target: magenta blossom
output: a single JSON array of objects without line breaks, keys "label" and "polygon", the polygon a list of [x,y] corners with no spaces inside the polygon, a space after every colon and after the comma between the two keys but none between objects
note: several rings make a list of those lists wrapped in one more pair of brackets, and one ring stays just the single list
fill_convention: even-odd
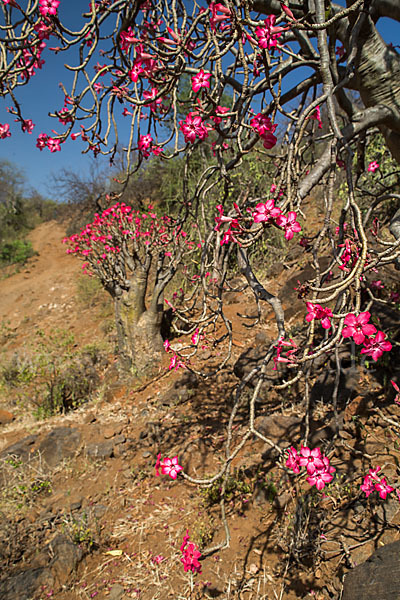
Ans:
[{"label": "magenta blossom", "polygon": [[300,453],[299,462],[300,466],[305,466],[309,475],[313,475],[317,470],[324,469],[324,465],[320,448],[314,448],[312,451],[309,447],[302,446]]},{"label": "magenta blossom", "polygon": [[278,226],[283,227],[285,231],[284,235],[285,239],[290,240],[293,238],[294,234],[300,232],[301,228],[300,224],[296,220],[298,214],[294,211],[290,211],[287,216],[281,215],[277,218],[276,222]]},{"label": "magenta blossom", "polygon": [[374,490],[375,488],[375,485],[371,479],[372,478],[368,475],[366,476],[365,476],[362,484],[360,487],[361,490],[365,492],[367,498]]},{"label": "magenta blossom", "polygon": [[41,15],[45,17],[49,16],[53,16],[57,14],[57,9],[61,1],[57,0],[40,0],[39,5],[39,10]]},{"label": "magenta blossom", "polygon": [[385,340],[386,335],[382,331],[378,331],[375,336],[375,338],[366,338],[364,341],[364,347],[361,351],[361,354],[365,354],[371,357],[375,362],[385,351],[389,351],[392,349],[392,345],[389,341]]},{"label": "magenta blossom", "polygon": [[350,314],[345,317],[344,322],[345,326],[342,331],[342,336],[345,338],[349,337],[353,337],[353,339],[356,344],[363,344],[366,337],[375,333],[376,329],[374,325],[368,323],[371,315],[368,311],[360,313],[357,317],[355,314]]},{"label": "magenta blossom", "polygon": [[379,496],[383,499],[386,499],[387,494],[391,493],[394,489],[394,488],[389,485],[386,480],[387,479],[383,477],[381,481],[380,482],[375,484],[375,489],[379,492]]},{"label": "magenta blossom", "polygon": [[210,83],[209,79],[211,78],[211,73],[207,73],[202,70],[200,70],[198,74],[192,77],[192,88],[193,92],[197,93],[200,89],[205,88],[210,88]]},{"label": "magenta blossom", "polygon": [[0,139],[6,139],[6,138],[11,136],[11,132],[9,130],[9,124],[0,124]]},{"label": "magenta blossom", "polygon": [[274,15],[269,15],[264,22],[265,26],[256,28],[255,32],[258,39],[258,43],[260,48],[269,50],[272,48],[277,46],[277,41],[281,34],[284,28],[275,26],[276,16]]},{"label": "magenta blossom", "polygon": [[333,478],[333,475],[323,470],[317,470],[305,480],[312,486],[315,485],[320,492],[326,484],[331,482]]},{"label": "magenta blossom", "polygon": [[306,321],[309,322],[313,321],[315,319],[321,320],[321,326],[325,329],[330,329],[331,325],[330,317],[332,316],[332,311],[328,308],[324,308],[318,304],[312,304],[311,302],[307,302],[306,305],[309,312],[306,317]]},{"label": "magenta blossom", "polygon": [[158,454],[156,463],[155,468],[156,472],[156,476],[160,476],[159,470],[160,468],[162,474],[169,475],[172,479],[176,479],[179,472],[184,469],[178,464],[178,457],[176,456],[172,458],[165,457],[161,462],[161,454]]},{"label": "magenta blossom", "polygon": [[282,212],[280,208],[275,207],[273,198],[263,203],[256,204],[255,211],[253,214],[254,222],[257,223],[263,222],[267,222],[281,215]]},{"label": "magenta blossom", "polygon": [[285,465],[289,468],[293,470],[293,472],[297,474],[300,473],[300,461],[299,463],[300,458],[295,448],[293,446],[287,451],[288,453],[288,457],[285,463]]},{"label": "magenta blossom", "polygon": [[201,573],[201,565],[199,561],[201,557],[201,553],[197,545],[190,541],[189,535],[187,530],[182,543],[180,550],[183,555],[181,558],[181,562],[183,563],[185,572],[190,571],[194,573]]},{"label": "magenta blossom", "polygon": [[378,168],[379,170],[379,163],[376,161],[371,161],[368,166],[367,171],[370,172],[374,173]]},{"label": "magenta blossom", "polygon": [[181,130],[184,135],[185,140],[186,144],[187,142],[194,143],[197,136],[201,141],[208,137],[208,131],[200,116],[192,112],[190,112],[186,117],[185,121],[180,120],[179,125]]}]

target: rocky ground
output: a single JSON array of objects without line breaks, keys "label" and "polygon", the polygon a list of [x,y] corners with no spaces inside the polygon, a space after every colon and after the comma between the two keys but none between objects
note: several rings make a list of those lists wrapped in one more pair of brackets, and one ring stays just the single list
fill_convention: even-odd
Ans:
[{"label": "rocky ground", "polygon": [[[278,466],[275,452],[255,438],[236,459],[228,491],[228,520],[231,531],[230,547],[205,558],[200,575],[184,573],[179,550],[186,529],[202,550],[224,538],[220,515],[218,485],[203,491],[181,479],[155,478],[156,454],[179,456],[185,471],[199,478],[215,472],[224,456],[223,442],[235,385],[263,355],[263,349],[275,333],[272,313],[265,308],[259,325],[250,331],[240,315],[251,306],[251,297],[243,293],[227,292],[227,313],[234,326],[234,355],[228,367],[212,380],[203,381],[187,371],[169,372],[163,364],[152,379],[119,380],[114,360],[112,313],[106,296],[94,288],[81,291],[79,263],[65,254],[63,225],[46,222],[30,234],[36,254],[23,269],[1,280],[0,315],[3,371],[9,378],[0,390],[0,592],[1,600],[88,599],[184,599],[207,598],[233,599],[366,598],[360,591],[365,587],[378,598],[396,598],[399,567],[398,553],[400,518],[400,503],[394,492],[384,500],[375,492],[367,499],[360,489],[363,474],[379,464],[391,485],[398,489],[400,411],[390,379],[399,382],[398,353],[380,366],[367,369],[344,362],[336,419],[330,405],[334,380],[333,364],[327,362],[313,381],[309,445],[324,447],[336,471],[334,480],[322,493]],[[304,434],[304,407],[301,388],[279,392],[273,388],[275,373],[270,371],[257,407],[256,426],[277,445],[300,447]],[[93,383],[89,402],[77,403],[70,412],[49,417],[38,402],[62,368],[62,358],[75,378],[84,376]],[[280,293],[293,333],[300,324],[305,306],[293,290],[299,280],[309,277],[305,260],[272,266],[264,281],[273,293]],[[43,339],[52,341],[40,376],[29,380],[33,352],[45,357]],[[399,323],[396,307],[377,307],[383,325],[393,331]],[[245,409],[234,419],[234,437],[238,440],[247,422]],[[388,269],[388,285],[394,285],[396,275]],[[18,372],[18,386],[11,379]]]}]

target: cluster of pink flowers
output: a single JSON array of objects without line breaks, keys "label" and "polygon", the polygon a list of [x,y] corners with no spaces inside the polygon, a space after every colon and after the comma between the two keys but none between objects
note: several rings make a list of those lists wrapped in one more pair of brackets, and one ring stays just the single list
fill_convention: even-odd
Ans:
[{"label": "cluster of pink flowers", "polygon": [[312,486],[315,485],[319,491],[323,489],[326,484],[331,482],[333,478],[333,474],[336,469],[330,465],[329,459],[321,453],[319,446],[311,450],[308,446],[302,446],[299,455],[293,445],[288,451],[288,457],[285,464],[288,468],[292,469],[294,473],[299,474],[301,467],[306,467],[307,475],[306,481]]},{"label": "cluster of pink flowers", "polygon": [[285,29],[281,27],[275,26],[276,19],[276,15],[269,15],[264,22],[264,27],[260,26],[256,28],[255,33],[258,39],[258,44],[260,48],[270,50],[278,45],[277,41]]},{"label": "cluster of pink flowers", "polygon": [[310,302],[306,302],[306,306],[308,310],[308,313],[306,317],[306,321],[309,322],[313,321],[314,319],[321,320],[321,326],[325,329],[330,329],[331,325],[330,317],[332,316],[332,311],[328,308],[324,308],[318,304],[314,304]]},{"label": "cluster of pink flowers", "polygon": [[294,234],[301,231],[301,227],[297,220],[297,213],[290,210],[286,217],[282,212],[280,208],[274,206],[274,200],[272,199],[264,203],[260,203],[256,205],[253,215],[254,221],[256,223],[262,223],[266,224],[272,221],[276,226],[284,229],[285,233],[284,235],[285,239],[290,240],[294,237]]},{"label": "cluster of pink flowers", "polygon": [[250,124],[253,129],[258,133],[263,140],[263,144],[266,149],[270,149],[275,146],[277,142],[277,138],[274,134],[277,126],[271,122],[270,118],[265,115],[261,113],[259,113],[251,119]]},{"label": "cluster of pink flowers", "polygon": [[[298,347],[295,342],[291,338],[286,342],[282,336],[278,341],[278,345],[273,347],[277,348],[277,354],[274,358],[273,356],[274,366],[273,370],[277,370],[277,364],[278,362],[291,364],[295,364],[296,360],[294,355],[298,352]],[[286,350],[286,356],[282,356],[282,353],[285,347],[291,348],[288,350]]]},{"label": "cluster of pink flowers", "polygon": [[[382,499],[386,499],[387,495],[394,491],[394,488],[388,484],[386,479],[384,476],[382,479],[378,477],[377,473],[382,469],[379,465],[375,469],[369,468],[369,474],[365,476],[363,482],[360,487],[361,490],[365,492],[367,498],[374,490],[378,491],[379,495]],[[396,491],[400,501],[400,496],[398,491]]]},{"label": "cluster of pink flowers", "polygon": [[224,4],[214,2],[210,2],[209,7],[211,11],[210,23],[212,30],[216,31],[216,28],[219,24],[221,30],[225,29],[226,27],[230,28],[230,23],[225,23],[225,21],[230,21],[231,17],[231,13],[230,9],[223,5]]},{"label": "cluster of pink flowers", "polygon": [[[165,249],[165,255],[171,255],[167,247],[182,243],[190,251],[195,245],[187,239],[187,233],[182,230],[175,230],[171,218],[165,215],[159,219],[155,213],[151,212],[151,205],[148,213],[144,213],[123,203],[118,203],[104,211],[101,215],[96,214],[92,223],[88,224],[79,234],[75,234],[62,241],[70,245],[66,253],[86,257],[93,268],[102,263],[107,264],[114,261],[116,256],[121,252],[121,240],[140,240],[144,246],[160,249]],[[85,271],[88,264],[84,263],[83,267]]]},{"label": "cluster of pink flowers", "polygon": [[61,149],[60,144],[60,140],[58,139],[53,138],[44,133],[42,133],[38,136],[37,140],[36,145],[41,151],[42,149],[48,147],[51,153],[62,150]]},{"label": "cluster of pink flowers", "polygon": [[[177,354],[171,350],[171,345],[169,341],[170,340],[165,340],[164,344],[163,345],[166,352],[172,351],[172,355],[170,361],[170,363],[168,369],[170,370],[175,369],[173,370],[177,370],[180,368],[186,368],[186,365],[182,362]],[[165,302],[173,308],[168,301],[165,301]]]},{"label": "cluster of pink flowers", "polygon": [[46,44],[43,40],[34,47],[32,46],[28,49],[29,48],[24,48],[22,53],[23,57],[19,62],[20,67],[24,68],[20,76],[22,80],[26,80],[35,75],[37,69],[41,69],[45,62],[41,57],[41,52],[46,48]]},{"label": "cluster of pink flowers", "polygon": [[[264,203],[257,204],[252,214],[253,222],[268,225],[272,224],[279,228],[284,229],[284,236],[287,240],[291,240],[295,233],[301,232],[301,227],[297,220],[297,212],[291,211],[285,216],[279,207],[275,207],[274,200],[270,199]],[[242,228],[239,221],[244,217],[238,205],[234,202],[234,208],[237,214],[236,218],[225,215],[222,205],[217,205],[219,216],[215,218],[216,224],[215,231],[219,231],[224,223],[228,223],[230,228],[225,232],[220,245],[231,242],[240,243],[236,236],[240,233],[246,233],[246,230]]]},{"label": "cluster of pink flowers", "polygon": [[161,462],[161,454],[159,453],[157,457],[155,468],[155,474],[157,477],[160,476],[160,468],[162,474],[169,475],[174,481],[179,473],[179,472],[183,470],[182,466],[178,465],[178,457],[176,456],[172,458],[165,457]]},{"label": "cluster of pink flowers", "polygon": [[350,239],[346,239],[344,243],[339,245],[339,247],[343,247],[344,249],[340,257],[342,264],[338,268],[346,273],[350,272],[356,263],[358,259],[359,255],[359,248],[356,243],[352,242]]},{"label": "cluster of pink flowers", "polygon": [[149,134],[139,136],[138,148],[146,160],[151,154],[158,156],[163,150],[163,148],[159,146],[153,144],[153,137]]},{"label": "cluster of pink flowers", "polygon": [[[346,316],[344,320],[344,324],[345,326],[342,331],[342,335],[344,338],[351,337],[357,345],[363,344],[364,346],[361,351],[361,353],[371,357],[375,361],[386,351],[390,351],[392,348],[392,344],[384,338],[387,336],[381,331],[377,331],[375,326],[370,323],[369,324],[370,314],[368,311],[362,312],[357,316],[352,313]],[[374,334],[376,334],[374,338],[370,337]]]},{"label": "cluster of pink flowers", "polygon": [[180,120],[179,126],[184,136],[186,144],[187,142],[194,143],[197,137],[201,141],[208,137],[208,130],[206,125],[199,114],[194,112],[190,112],[186,117],[185,121]]},{"label": "cluster of pink flowers", "polygon": [[189,571],[200,574],[201,572],[201,565],[199,561],[201,557],[201,553],[197,545],[192,542],[190,542],[190,538],[187,530],[182,543],[180,550],[182,554],[181,561],[183,563],[185,572]]}]

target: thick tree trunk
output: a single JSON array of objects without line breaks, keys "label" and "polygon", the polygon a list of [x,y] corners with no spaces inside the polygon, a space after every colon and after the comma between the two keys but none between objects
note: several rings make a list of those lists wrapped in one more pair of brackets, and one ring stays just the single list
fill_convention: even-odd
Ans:
[{"label": "thick tree trunk", "polygon": [[163,312],[162,302],[158,303],[151,302],[147,310],[145,304],[145,299],[147,287],[147,275],[144,271],[136,273],[130,282],[130,290],[121,290],[114,296],[115,312],[119,360],[122,369],[140,375],[148,372],[160,362],[163,351],[163,342],[161,334],[161,327]]}]

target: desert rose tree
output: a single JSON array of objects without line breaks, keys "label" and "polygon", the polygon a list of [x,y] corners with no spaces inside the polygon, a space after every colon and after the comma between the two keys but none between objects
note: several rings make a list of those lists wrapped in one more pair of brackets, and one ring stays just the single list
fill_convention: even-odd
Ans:
[{"label": "desert rose tree", "polygon": [[[57,153],[70,141],[96,156],[104,153],[112,162],[121,144],[132,172],[156,155],[171,159],[183,153],[187,160],[181,176],[180,225],[137,214],[122,205],[110,208],[70,241],[70,251],[85,259],[86,269],[97,275],[115,299],[120,348],[127,361],[136,361],[138,343],[149,346],[149,356],[159,353],[162,341],[159,332],[163,292],[188,246],[180,227],[190,219],[196,221],[200,239],[204,239],[198,276],[201,295],[196,301],[194,352],[202,350],[198,341],[214,333],[213,347],[232,348],[232,328],[224,310],[223,285],[235,260],[258,304],[268,302],[275,310],[276,334],[262,360],[235,389],[224,460],[218,473],[207,479],[193,479],[181,469],[176,456],[159,461],[163,475],[182,476],[199,485],[209,485],[221,478],[221,507],[227,538],[217,547],[230,544],[224,509],[224,493],[233,461],[247,441],[257,437],[273,448],[282,466],[298,474],[306,469],[308,483],[320,491],[334,478],[335,468],[321,449],[308,447],[312,411],[310,392],[314,370],[334,356],[337,383],[341,373],[340,347],[351,346],[353,358],[377,362],[393,351],[395,332],[382,332],[371,307],[380,302],[379,271],[397,264],[400,251],[399,169],[400,157],[400,56],[397,47],[381,38],[376,25],[386,16],[400,23],[399,0],[347,0],[346,7],[327,0],[227,0],[223,2],[169,2],[165,0],[90,0],[73,31],[63,24],[63,3],[58,0],[2,0],[0,94],[8,98],[8,116],[0,123],[0,137],[6,144],[16,125],[29,136],[36,127],[18,100],[18,86],[26,85],[45,64],[46,53],[77,50],[75,63],[68,66],[74,77],[53,115],[59,129],[35,134],[38,151]],[[255,276],[250,250],[265,240],[274,228],[283,237],[282,254],[297,243],[315,271],[311,279],[297,288],[304,303],[305,334],[300,342],[288,337],[284,306]],[[306,432],[300,449],[287,440],[283,449],[257,429],[258,395],[265,381],[266,368],[271,365],[287,369],[275,388],[285,394],[289,386],[302,385],[301,404]],[[256,194],[251,186],[234,186],[234,174],[242,162],[254,155],[270,166],[270,177]],[[199,174],[195,185],[188,185],[192,154],[206,150],[212,158]],[[305,236],[308,217],[314,207],[310,191],[323,197],[324,215]],[[197,570],[198,551],[185,539],[182,550],[187,568]],[[248,423],[237,433],[231,428],[238,410],[247,402]],[[393,289],[384,304],[393,306],[399,293]],[[332,413],[337,417],[338,388],[331,400]],[[181,95],[181,81],[191,82],[189,95]],[[149,281],[155,281],[146,305],[145,289]],[[243,392],[250,379],[254,385],[250,398]],[[389,493],[384,479],[378,485],[381,494]],[[370,492],[371,480],[364,484]]]},{"label": "desert rose tree", "polygon": [[126,370],[132,368],[141,375],[159,363],[163,349],[163,340],[161,334],[164,312],[164,290],[173,277],[184,256],[194,251],[198,246],[189,241],[186,232],[166,215],[159,219],[150,206],[148,212],[137,211],[123,203],[118,203],[96,215],[92,223],[87,224],[81,232],[64,239],[64,243],[68,244],[67,252],[76,256],[83,260],[82,268],[87,275],[96,276],[113,299],[120,361]]}]

